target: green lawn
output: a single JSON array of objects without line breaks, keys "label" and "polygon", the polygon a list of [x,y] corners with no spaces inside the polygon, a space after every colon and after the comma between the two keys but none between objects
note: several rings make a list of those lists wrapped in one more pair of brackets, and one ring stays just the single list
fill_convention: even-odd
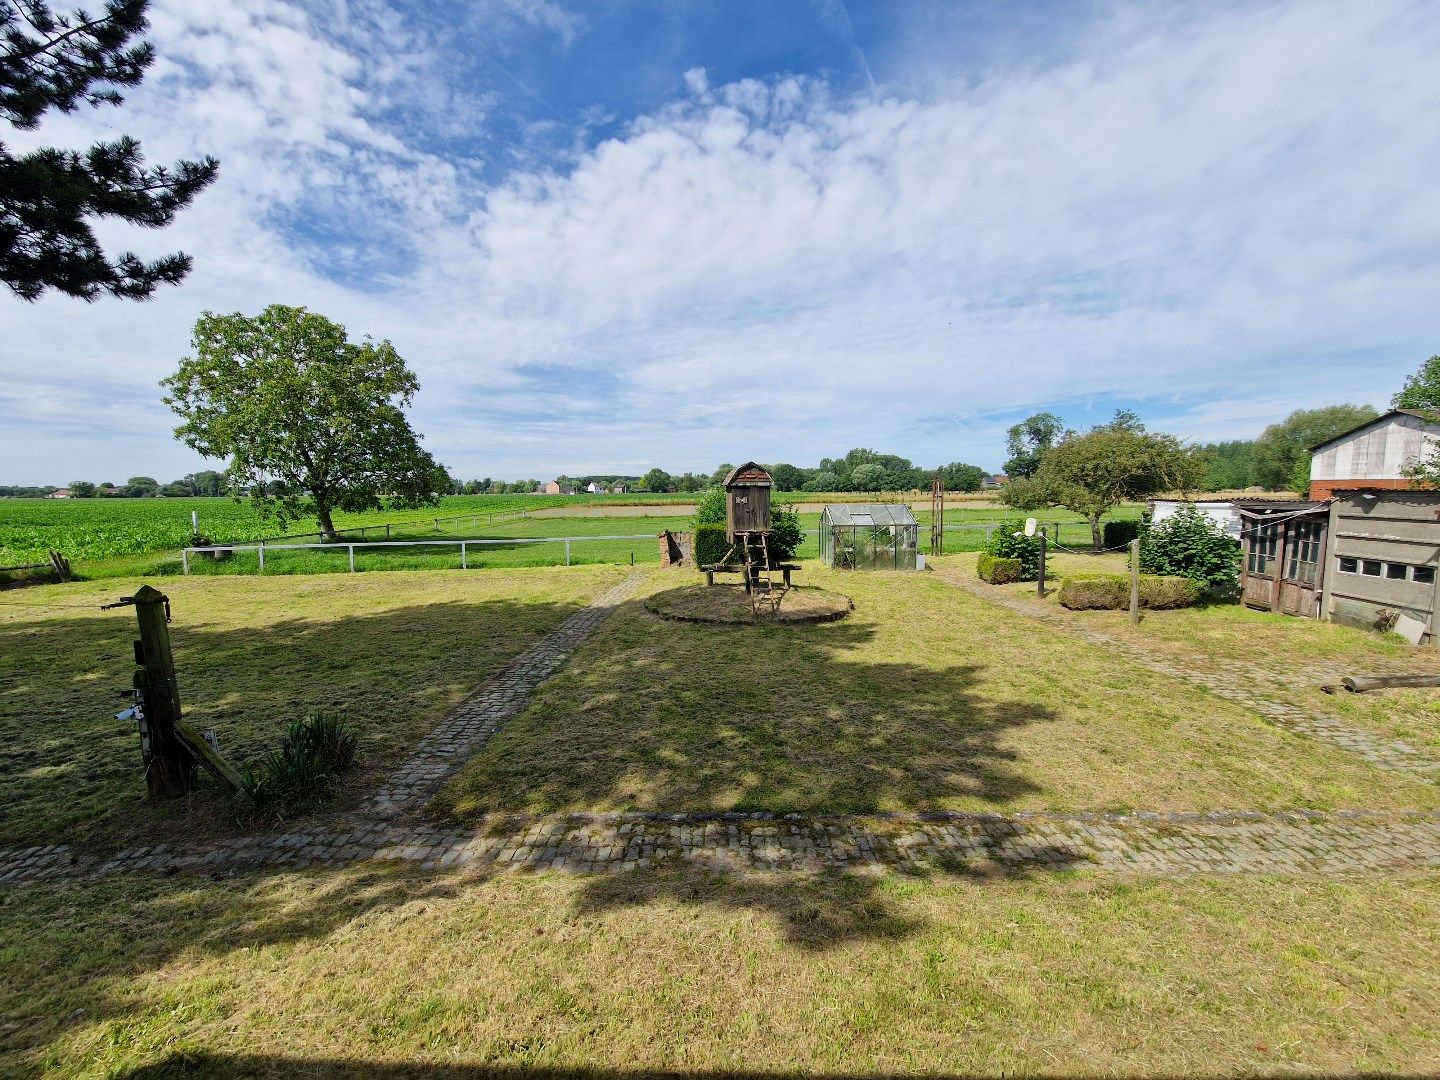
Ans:
[{"label": "green lawn", "polygon": [[1440,1070],[1440,877],[1362,880],[1109,878],[1083,873],[985,878],[750,877],[657,871],[604,879],[520,874],[425,876],[378,864],[342,871],[118,880],[15,891],[0,910],[0,1074],[101,1077],[151,1075],[368,1077],[574,1075],[626,1078],[659,1069],[749,1075],[1162,1076],[1345,1073],[1433,1075]]},{"label": "green lawn", "polygon": [[[1243,674],[1278,698],[1392,738],[1400,739],[1440,759],[1440,690],[1432,688],[1329,695],[1320,689],[1346,675],[1379,674],[1440,674],[1440,651],[1427,647],[1413,647],[1396,635],[1384,635],[1343,625],[1249,609],[1238,604],[1211,604],[1189,609],[1146,612],[1139,627],[1131,627],[1127,612],[1100,611],[1068,612],[1058,604],[1058,583],[1045,599],[1047,608],[1075,622],[1145,646],[1161,656],[1203,671]],[[1055,573],[1094,571],[1127,573],[1124,555],[1098,557],[1060,554],[1051,566]],[[992,587],[1035,600],[1034,582]],[[973,561],[960,556],[953,561],[959,572],[973,575]]]},{"label": "green lawn", "polygon": [[[1440,788],[1379,771],[1351,754],[1271,727],[1250,712],[1187,684],[1176,684],[1061,632],[1019,619],[928,574],[836,573],[810,563],[802,579],[853,596],[855,613],[839,623],[794,627],[720,627],[661,622],[637,600],[625,606],[442,793],[433,811],[451,821],[473,821],[488,813],[606,810],[746,809],[849,812],[934,810],[1432,807],[1440,804]],[[685,570],[654,575],[647,588],[662,589],[694,580]]]},{"label": "green lawn", "polygon": [[[191,720],[218,733],[224,753],[242,763],[275,746],[286,723],[312,709],[336,710],[351,720],[361,734],[360,767],[342,792],[342,802],[370,789],[450,707],[540,635],[625,575],[619,566],[564,569],[276,578],[189,578],[162,582],[172,602],[172,632],[182,700]],[[239,808],[210,789],[186,801],[156,806],[145,803],[136,726],[112,718],[122,705],[118,692],[131,686],[134,613],[130,608],[101,612],[98,605],[134,592],[140,582],[117,580],[35,588],[7,593],[0,614],[0,848],[63,840],[100,844],[157,836],[166,839],[225,829]]]}]

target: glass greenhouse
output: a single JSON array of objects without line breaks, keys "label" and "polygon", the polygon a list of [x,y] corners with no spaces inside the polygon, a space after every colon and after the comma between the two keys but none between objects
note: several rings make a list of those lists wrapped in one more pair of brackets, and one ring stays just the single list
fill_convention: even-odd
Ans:
[{"label": "glass greenhouse", "polygon": [[827,505],[822,512],[819,533],[820,555],[828,566],[845,569],[915,569],[917,565],[918,524],[909,507],[902,504],[887,505],[870,504],[866,505]]}]

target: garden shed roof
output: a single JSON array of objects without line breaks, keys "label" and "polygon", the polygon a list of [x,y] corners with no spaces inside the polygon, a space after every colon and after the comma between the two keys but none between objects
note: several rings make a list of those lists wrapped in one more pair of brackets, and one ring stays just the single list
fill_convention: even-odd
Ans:
[{"label": "garden shed roof", "polygon": [[825,506],[821,518],[833,526],[871,526],[916,525],[916,519],[908,506],[901,504],[833,504]]}]

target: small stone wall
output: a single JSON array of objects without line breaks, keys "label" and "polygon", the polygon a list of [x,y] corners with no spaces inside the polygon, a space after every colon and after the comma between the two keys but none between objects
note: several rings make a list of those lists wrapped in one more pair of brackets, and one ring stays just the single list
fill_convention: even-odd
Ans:
[{"label": "small stone wall", "polygon": [[693,534],[688,532],[676,532],[667,529],[658,534],[660,561],[662,568],[693,561]]}]

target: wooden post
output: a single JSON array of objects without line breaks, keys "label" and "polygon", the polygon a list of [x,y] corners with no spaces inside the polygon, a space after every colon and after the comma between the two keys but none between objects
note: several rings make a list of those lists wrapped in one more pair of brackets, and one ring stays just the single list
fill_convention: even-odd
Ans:
[{"label": "wooden post", "polygon": [[258,572],[263,573],[265,565],[265,552],[264,543],[263,541],[258,544]]},{"label": "wooden post", "polygon": [[1140,542],[1136,537],[1130,543],[1131,579],[1130,610],[1130,620],[1132,624],[1138,624],[1140,620],[1140,560],[1139,556]]},{"label": "wooden post", "polygon": [[192,788],[195,762],[182,741],[176,727],[181,708],[167,623],[166,597],[149,585],[143,585],[134,597],[140,636],[137,646],[136,661],[142,665],[136,672],[135,684],[141,695],[148,746],[145,757],[147,787],[151,798],[170,798],[186,795]]},{"label": "wooden post", "polygon": [[348,552],[349,572],[353,573],[355,572],[354,551],[354,545],[352,544],[347,547]]},{"label": "wooden post", "polygon": [[462,540],[460,544],[461,564],[461,570],[468,569],[467,560],[466,543]]},{"label": "wooden post", "polygon": [[186,548],[182,548],[182,570],[183,574],[188,576],[190,572],[188,553],[190,549]]},{"label": "wooden post", "polygon": [[566,561],[565,564],[567,567],[571,565],[571,541],[567,538],[565,542]]},{"label": "wooden post", "polygon": [[1039,532],[1040,542],[1040,556],[1037,583],[1037,598],[1044,599],[1046,591],[1047,549],[1048,545],[1046,530],[1042,527]]}]

